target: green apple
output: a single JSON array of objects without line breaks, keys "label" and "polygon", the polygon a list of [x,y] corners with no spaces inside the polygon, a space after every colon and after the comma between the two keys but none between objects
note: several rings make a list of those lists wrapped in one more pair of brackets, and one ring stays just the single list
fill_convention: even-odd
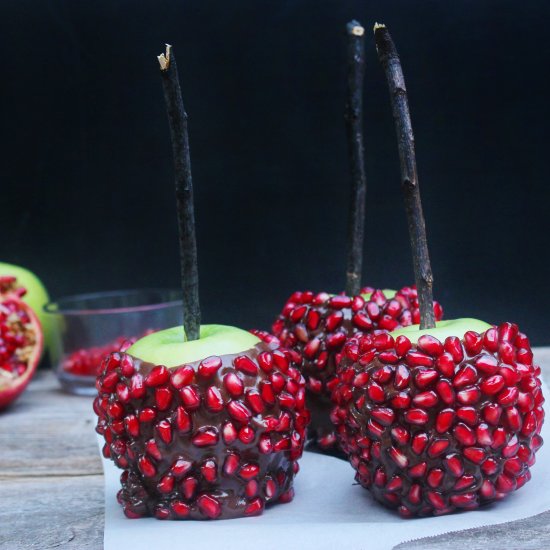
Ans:
[{"label": "green apple", "polygon": [[150,334],[138,340],[128,349],[127,353],[143,361],[172,368],[183,364],[195,362],[210,356],[217,355],[237,354],[249,350],[262,341],[259,338],[245,330],[223,325],[201,325],[200,332],[200,339],[192,341],[184,340],[184,331],[182,325]]},{"label": "green apple", "polygon": [[[392,289],[383,289],[382,291],[385,296],[388,300],[390,300],[396,296],[397,291]],[[372,294],[372,292],[368,292],[370,293],[364,293],[360,295],[366,300],[364,301],[369,301],[370,298]]]},{"label": "green apple", "polygon": [[12,276],[16,277],[19,284],[27,290],[27,294],[23,297],[23,301],[31,307],[39,319],[42,326],[44,337],[45,348],[50,346],[52,334],[52,326],[43,308],[49,301],[49,296],[44,286],[35,274],[25,268],[7,263],[0,262],[0,276]]},{"label": "green apple", "polygon": [[420,325],[412,325],[393,331],[391,334],[394,339],[401,335],[406,336],[412,343],[416,344],[421,336],[428,335],[435,337],[443,343],[448,336],[455,336],[463,340],[465,332],[474,331],[481,334],[493,326],[483,321],[471,318],[462,318],[460,319],[440,321],[436,322],[436,328],[419,330]]}]

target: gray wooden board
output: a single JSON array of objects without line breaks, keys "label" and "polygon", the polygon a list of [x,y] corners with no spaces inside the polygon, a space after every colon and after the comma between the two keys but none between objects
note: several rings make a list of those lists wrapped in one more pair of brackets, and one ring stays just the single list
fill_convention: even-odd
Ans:
[{"label": "gray wooden board", "polygon": [[[93,428],[93,416],[90,398],[70,396],[61,392],[53,374],[49,372],[39,372],[21,398],[8,410],[0,414],[0,548],[10,550],[58,548],[99,549],[103,548],[104,507],[103,475]],[[410,541],[396,546],[400,550],[427,549],[425,550],[462,549],[466,547],[470,550],[512,549],[539,550],[550,549],[550,511],[530,518],[500,525],[473,529]],[[550,373],[550,348],[537,348],[534,356],[546,373]]]}]

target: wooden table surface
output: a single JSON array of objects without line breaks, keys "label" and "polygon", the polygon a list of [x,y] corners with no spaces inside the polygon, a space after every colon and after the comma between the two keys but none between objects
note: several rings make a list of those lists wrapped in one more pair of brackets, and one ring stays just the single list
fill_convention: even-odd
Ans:
[{"label": "wooden table surface", "polygon": [[[24,394],[10,409],[0,414],[0,548],[8,550],[57,548],[103,549],[104,507],[103,473],[94,430],[94,418],[91,406],[92,398],[72,396],[62,393],[52,372],[38,373]],[[397,546],[400,550],[424,549],[428,550],[449,549],[487,550],[492,549],[550,549],[550,511],[527,519],[504,524],[422,539]],[[534,356],[543,369],[546,381],[550,381],[550,348],[537,348]]]}]

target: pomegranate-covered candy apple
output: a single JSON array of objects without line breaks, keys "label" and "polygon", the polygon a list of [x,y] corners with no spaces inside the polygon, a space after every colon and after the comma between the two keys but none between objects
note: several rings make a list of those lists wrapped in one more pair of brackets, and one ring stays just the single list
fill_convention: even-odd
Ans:
[{"label": "pomegranate-covered candy apple", "polygon": [[525,484],[531,477],[529,469],[535,462],[535,453],[542,444],[540,433],[544,417],[539,367],[534,365],[528,338],[512,323],[503,323],[498,328],[472,319],[439,322],[435,329],[419,330],[418,326],[398,330],[392,334],[366,335],[349,340],[343,352],[338,373],[339,384],[334,392],[335,406],[332,415],[342,447],[356,471],[356,480],[386,506],[397,508],[403,516],[439,515],[457,510],[467,510],[504,497]]},{"label": "pomegranate-covered candy apple", "polygon": [[[308,407],[312,414],[312,421],[308,432],[321,448],[329,449],[333,447],[336,439],[330,419],[331,401],[331,392],[337,382],[335,374],[335,362],[347,339],[355,334],[391,331],[420,321],[417,292],[414,287],[405,287],[398,291],[364,288],[359,295],[352,297],[344,295],[330,295],[326,293],[296,292],[290,297],[272,328],[274,335],[278,337],[282,346],[299,353],[302,358],[301,370],[306,379]],[[434,316],[439,320],[442,316],[442,307],[434,301]]]},{"label": "pomegranate-covered candy apple", "polygon": [[217,325],[202,325],[199,340],[182,342],[183,327],[158,332],[140,339],[124,353],[114,353],[105,360],[97,385],[99,394],[93,406],[99,417],[97,431],[105,437],[104,454],[123,470],[118,498],[127,517],[154,516],[160,519],[206,519],[229,518],[261,514],[266,504],[291,501],[293,494],[293,479],[298,470],[298,459],[302,453],[308,416],[305,406],[305,383],[289,352],[277,351],[252,334],[235,328]]},{"label": "pomegranate-covered candy apple", "polygon": [[36,369],[42,353],[43,345],[43,336],[40,322],[33,310],[24,300],[26,291],[13,276],[0,276],[0,409],[5,408],[21,394],[29,382]]}]

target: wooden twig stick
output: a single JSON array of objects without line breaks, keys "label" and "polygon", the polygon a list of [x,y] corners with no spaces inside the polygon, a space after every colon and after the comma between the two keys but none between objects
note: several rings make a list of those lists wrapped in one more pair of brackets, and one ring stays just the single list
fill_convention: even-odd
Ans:
[{"label": "wooden twig stick", "polygon": [[348,224],[348,250],[346,276],[346,294],[351,297],[360,293],[361,285],[365,216],[366,181],[364,159],[363,126],[363,86],[365,63],[364,28],[359,22],[353,20],[347,24],[347,100],[345,118],[346,124],[352,185]]},{"label": "wooden twig stick", "polygon": [[435,317],[433,309],[433,295],[432,290],[433,280],[427,243],[425,226],[417,174],[414,138],[410,116],[406,87],[399,56],[389,32],[385,25],[375,24],[374,29],[375,41],[379,59],[385,71],[388,83],[394,120],[396,129],[400,161],[402,188],[404,196],[417,290],[421,320],[420,329],[435,328]]},{"label": "wooden twig stick", "polygon": [[171,46],[167,44],[166,53],[158,56],[171,137],[174,162],[177,209],[179,232],[180,255],[183,298],[184,328],[187,340],[196,340],[200,338],[200,326],[201,318],[199,298],[199,288],[193,192],[188,132],[188,118],[184,108],[181,92],[176,62]]}]

